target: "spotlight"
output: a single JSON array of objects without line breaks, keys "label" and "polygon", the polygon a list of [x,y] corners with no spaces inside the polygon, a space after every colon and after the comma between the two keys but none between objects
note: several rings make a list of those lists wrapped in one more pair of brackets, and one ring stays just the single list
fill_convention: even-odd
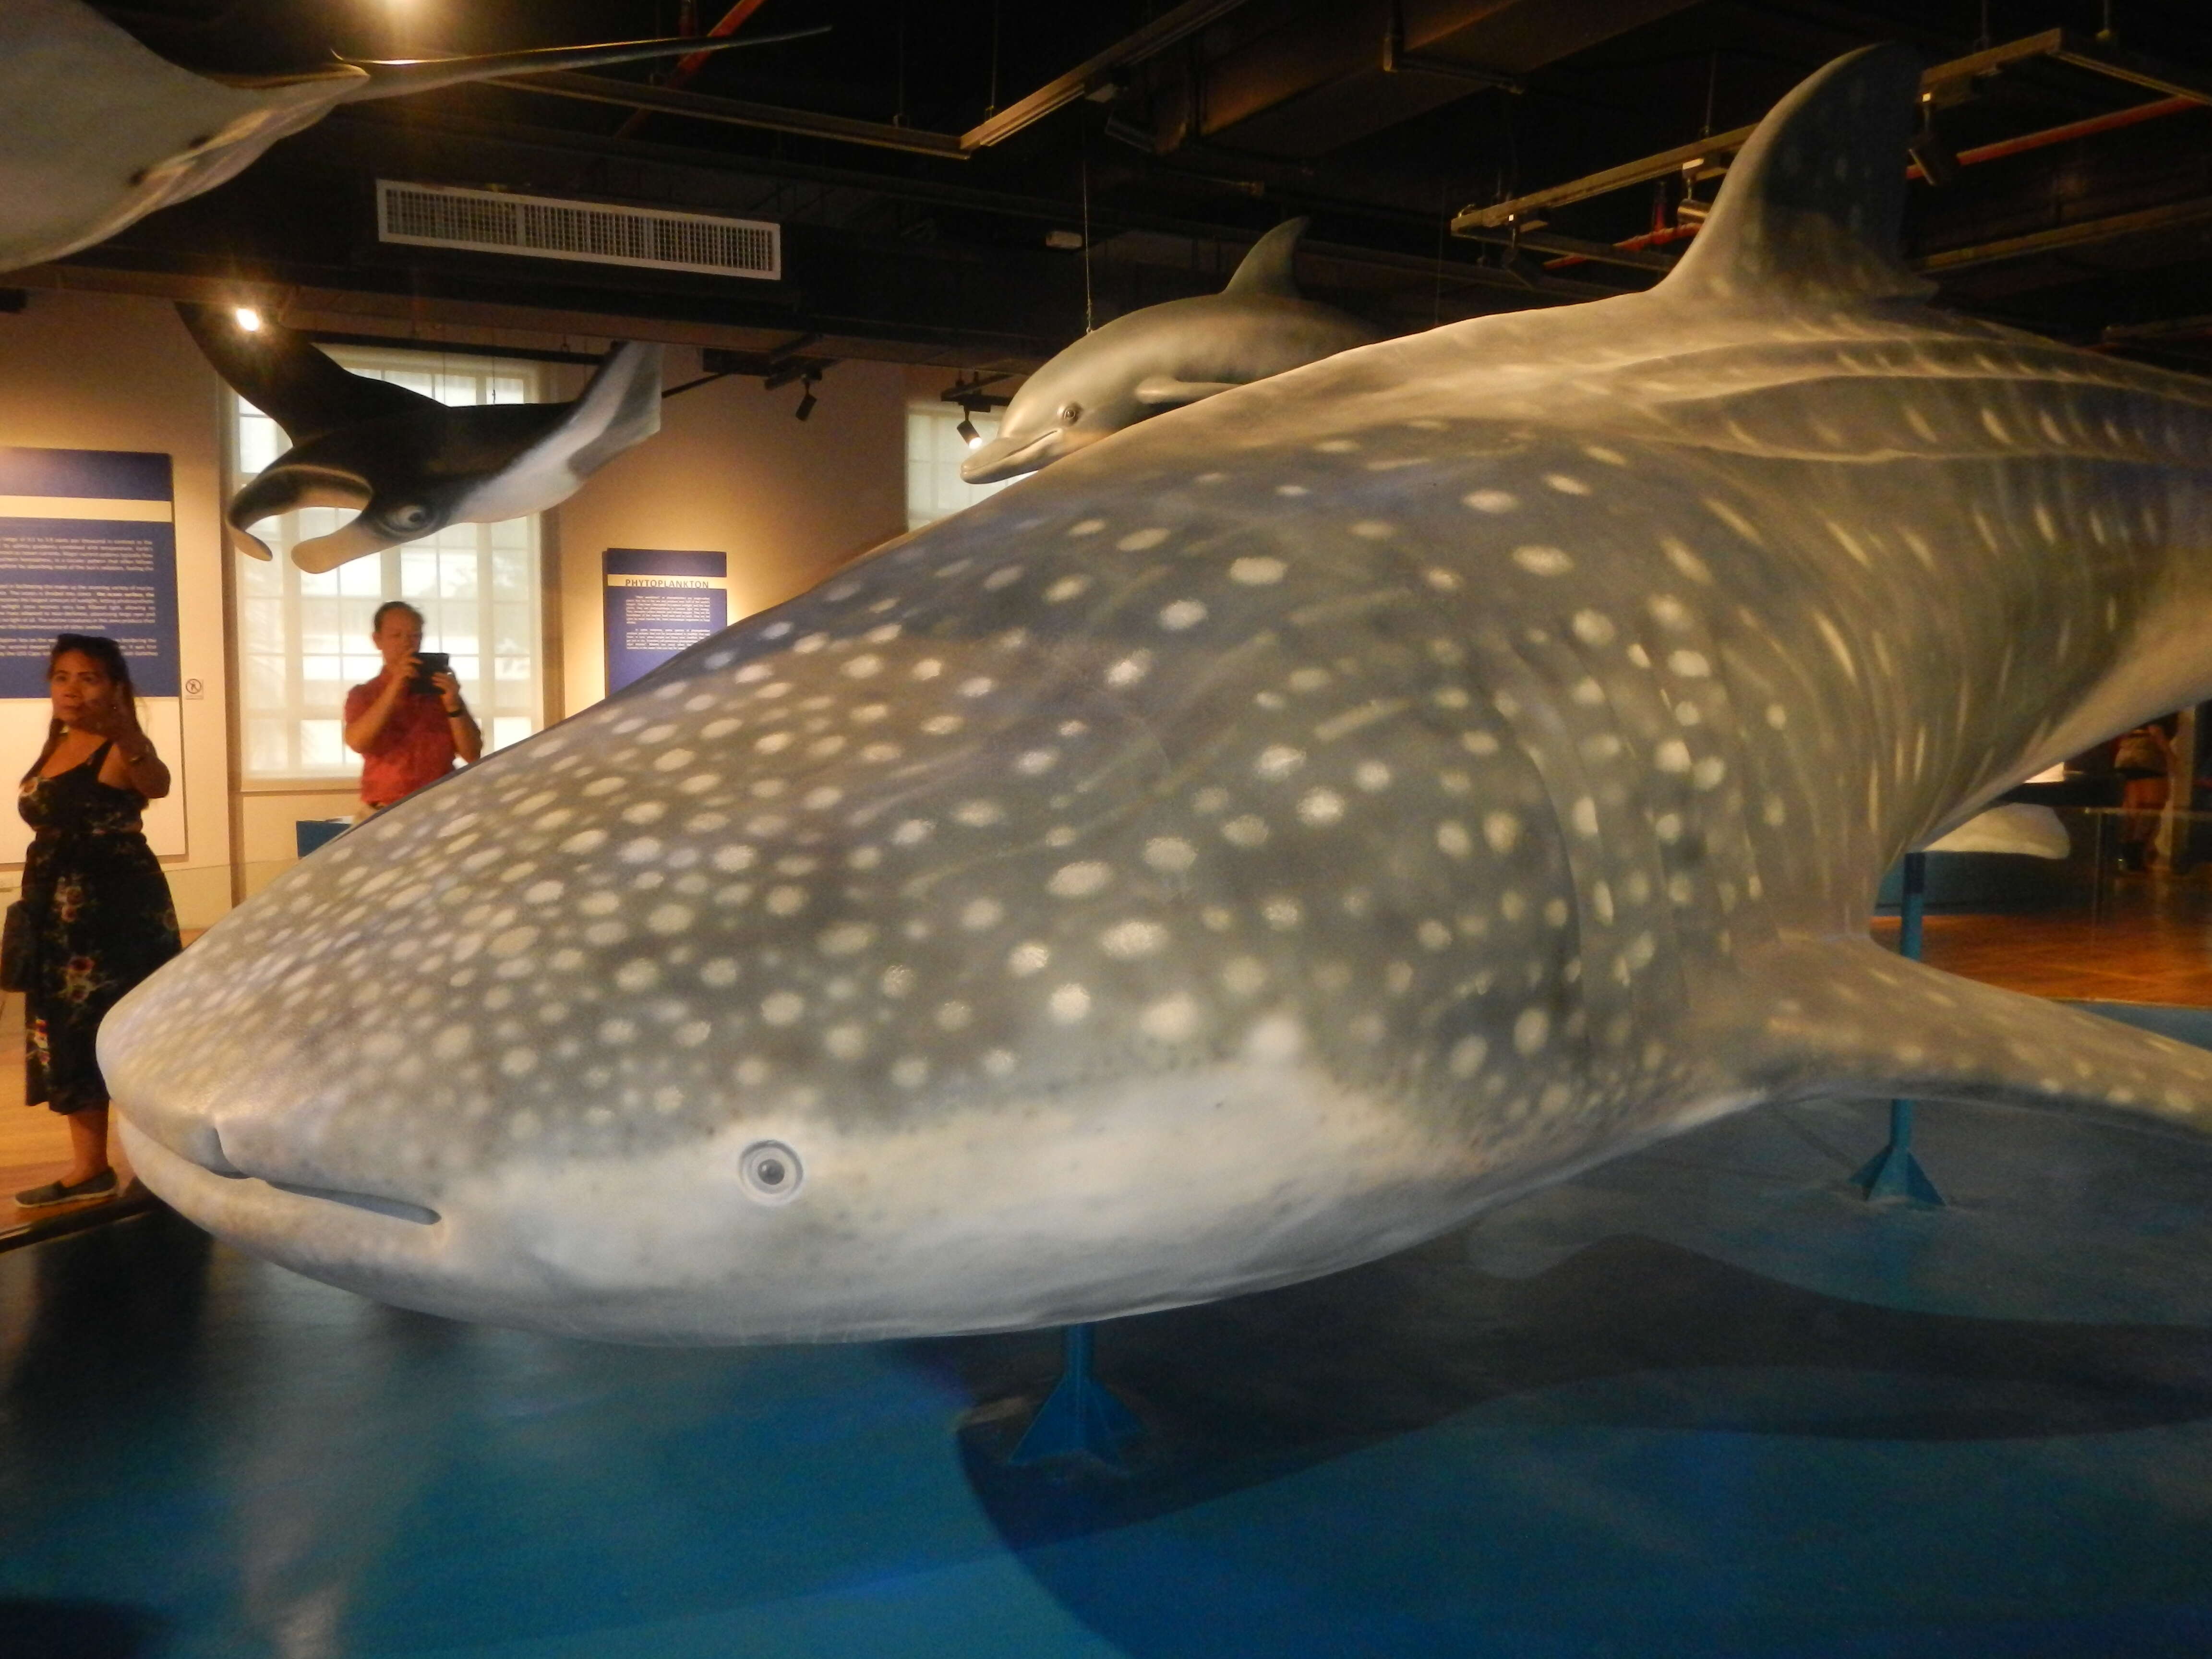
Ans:
[{"label": "spotlight", "polygon": [[240,331],[250,333],[261,330],[263,319],[258,310],[250,307],[239,307],[234,309],[234,318],[236,325]]},{"label": "spotlight", "polygon": [[981,435],[969,417],[964,415],[956,427],[956,431],[970,450],[981,447],[982,440]]},{"label": "spotlight", "polygon": [[814,376],[807,376],[803,383],[802,397],[794,410],[794,417],[800,422],[805,422],[814,410],[817,401],[813,387]]}]

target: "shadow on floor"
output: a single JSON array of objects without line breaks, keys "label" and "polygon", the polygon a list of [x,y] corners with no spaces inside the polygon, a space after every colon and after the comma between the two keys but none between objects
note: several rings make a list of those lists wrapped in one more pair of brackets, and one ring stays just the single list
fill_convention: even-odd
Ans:
[{"label": "shadow on floor", "polygon": [[[1611,1237],[1526,1280],[1472,1271],[1456,1235],[1367,1267],[1264,1295],[1108,1324],[1099,1334],[1099,1374],[1139,1412],[1148,1431],[1121,1477],[1008,1466],[1004,1457],[1058,1372],[1057,1350],[1030,1335],[912,1345],[920,1360],[951,1376],[979,1403],[961,1434],[966,1474],[1004,1537],[1018,1548],[1150,1519],[1506,1399],[1524,1396],[1547,1427],[1802,1436],[1850,1440],[1983,1440],[2110,1433],[2212,1417],[2212,1332],[2168,1326],[2034,1322],[1905,1311],[1806,1291],[1649,1237]],[[1582,1386],[1629,1379],[1627,1389]]]},{"label": "shadow on floor", "polygon": [[13,1659],[149,1659],[160,1651],[167,1623],[146,1609],[97,1601],[0,1599],[0,1652]]}]

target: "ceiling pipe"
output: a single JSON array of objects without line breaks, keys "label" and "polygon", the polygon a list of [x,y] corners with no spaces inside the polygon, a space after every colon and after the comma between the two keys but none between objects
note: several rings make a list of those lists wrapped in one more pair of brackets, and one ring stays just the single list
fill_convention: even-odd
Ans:
[{"label": "ceiling pipe", "polygon": [[[1923,92],[1940,98],[1954,87],[2019,63],[2045,58],[2168,94],[2168,100],[2183,104],[2212,105],[2212,82],[2081,39],[2069,30],[2055,28],[1930,67],[1922,76]],[[1756,129],[1756,123],[1500,203],[1465,208],[1452,219],[1450,228],[1457,236],[1507,226],[1554,208],[1677,173],[1708,173],[1721,159],[1741,149]]]},{"label": "ceiling pipe", "polygon": [[[766,0],[739,0],[706,33],[707,38],[725,38],[733,33]],[[680,89],[688,85],[709,61],[712,53],[702,51],[683,57],[661,84],[667,88]],[[617,137],[631,137],[650,118],[650,112],[641,110],[632,112],[617,130]]]},{"label": "ceiling pipe", "polygon": [[[1957,152],[1954,160],[1960,167],[1975,166],[2207,106],[2204,101],[2194,98],[2175,97],[2150,102]],[[1687,222],[1643,234],[1610,246],[1621,252],[1644,251],[1693,236],[1699,228],[1698,222]],[[1575,252],[1546,262],[1546,270],[1562,269],[1605,256]],[[1905,168],[1907,179],[1926,179],[1922,165],[1915,161]]]},{"label": "ceiling pipe", "polygon": [[965,152],[995,145],[1046,116],[1092,92],[1111,71],[1141,63],[1238,9],[1246,0],[1188,0],[960,136],[958,143]]}]

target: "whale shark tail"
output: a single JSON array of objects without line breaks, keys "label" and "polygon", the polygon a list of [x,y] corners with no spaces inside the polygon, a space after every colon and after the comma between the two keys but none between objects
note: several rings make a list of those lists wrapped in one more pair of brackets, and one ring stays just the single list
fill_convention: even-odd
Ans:
[{"label": "whale shark tail", "polygon": [[1267,295],[1288,298],[1300,298],[1294,270],[1297,245],[1311,221],[1303,216],[1284,222],[1263,235],[1247,253],[1223,291],[1229,295],[1251,296]]},{"label": "whale shark tail", "polygon": [[2200,1134],[2212,1134],[2212,1052],[2045,1000],[1963,979],[1894,955],[1863,938],[1782,940],[1744,965],[1756,973],[1761,993],[1723,1015],[1729,1029],[1710,1033],[1713,1051],[1744,1056],[1735,1068],[1750,1098],[1771,1102],[1852,1095],[2061,1109],[2154,1121]]},{"label": "whale shark tail", "polygon": [[1901,46],[1877,46],[1843,56],[1802,83],[1769,112],[1732,165],[1710,216],[1681,260],[1656,290],[1672,297],[1834,305],[1923,299],[1934,289],[1905,264],[1900,245],[1907,152],[1917,119],[1921,69],[1916,54]]}]

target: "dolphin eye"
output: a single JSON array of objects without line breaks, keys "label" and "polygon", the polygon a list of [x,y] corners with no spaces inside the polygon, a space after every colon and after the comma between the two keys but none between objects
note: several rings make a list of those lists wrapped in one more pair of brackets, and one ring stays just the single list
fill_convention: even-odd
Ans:
[{"label": "dolphin eye", "polygon": [[740,1158],[740,1176],[750,1195],[760,1202],[774,1205],[787,1203],[795,1196],[804,1181],[804,1169],[797,1154],[788,1146],[777,1141],[760,1141],[746,1148]]},{"label": "dolphin eye", "polygon": [[394,507],[385,516],[392,527],[404,530],[416,530],[427,526],[433,516],[428,507],[416,503],[410,503]]},{"label": "dolphin eye", "polygon": [[1083,412],[1082,405],[1079,403],[1072,401],[1062,405],[1058,412],[1058,417],[1063,424],[1073,424],[1079,419]]}]

